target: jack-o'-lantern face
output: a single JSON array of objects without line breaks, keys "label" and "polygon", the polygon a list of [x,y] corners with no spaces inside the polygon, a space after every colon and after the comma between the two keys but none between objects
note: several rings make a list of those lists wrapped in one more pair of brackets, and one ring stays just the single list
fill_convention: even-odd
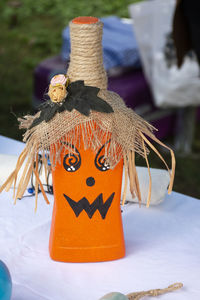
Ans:
[{"label": "jack-o'-lantern face", "polygon": [[54,182],[57,189],[58,184],[55,184],[59,179],[59,199],[64,198],[65,202],[65,209],[71,210],[76,218],[86,214],[91,220],[96,214],[104,220],[107,216],[108,212],[113,203],[117,190],[119,194],[121,189],[121,184],[116,182],[122,167],[122,163],[119,164],[112,170],[105,158],[106,146],[110,143],[109,139],[95,154],[91,149],[85,150],[81,147],[79,149],[70,144],[66,144],[67,148],[71,148],[74,153],[70,153],[66,148],[61,156],[62,157],[61,164],[56,166],[55,173],[58,175],[53,174],[54,178]]},{"label": "jack-o'-lantern face", "polygon": [[[90,219],[91,219],[97,210],[98,210],[103,220],[105,218],[114,198],[115,192],[112,192],[108,198],[109,199],[103,199],[103,192],[99,193],[92,203],[87,198],[87,196],[83,196],[80,200],[76,199],[75,200],[68,196],[67,194],[63,193],[64,196],[74,213],[76,217],[80,217],[79,216],[84,209]],[[101,172],[105,173],[110,171],[110,167],[108,162],[106,162],[105,155],[105,144],[99,150],[95,156],[93,160],[93,164],[96,169],[90,170],[92,176],[86,176],[87,173],[84,173],[82,179],[86,187],[90,187],[91,189],[95,189],[96,180],[98,185],[99,176],[102,176]],[[81,172],[80,168],[82,167],[82,160],[81,155],[77,148],[72,145],[67,145],[73,148],[74,154],[65,154],[63,161],[63,166],[66,171],[70,173]],[[106,144],[107,144],[111,141],[109,140]]]}]

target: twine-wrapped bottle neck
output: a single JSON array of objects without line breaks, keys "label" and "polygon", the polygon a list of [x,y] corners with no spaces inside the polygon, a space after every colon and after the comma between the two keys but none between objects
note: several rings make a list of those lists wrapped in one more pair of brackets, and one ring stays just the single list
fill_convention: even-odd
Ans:
[{"label": "twine-wrapped bottle neck", "polygon": [[67,74],[72,82],[79,80],[83,80],[86,85],[99,87],[101,89],[107,89],[107,77],[106,72],[103,65],[102,46],[102,34],[103,24],[99,21],[95,23],[89,24],[77,24],[72,21],[70,24],[71,51],[70,58],[70,63]]}]

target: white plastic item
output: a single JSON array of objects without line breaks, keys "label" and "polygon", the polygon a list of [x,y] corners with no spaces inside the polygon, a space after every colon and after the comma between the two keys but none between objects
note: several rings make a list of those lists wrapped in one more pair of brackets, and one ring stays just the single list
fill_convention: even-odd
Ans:
[{"label": "white plastic item", "polygon": [[166,35],[172,32],[172,22],[175,5],[175,0],[154,0],[152,1],[145,1],[129,6],[129,10],[132,18],[133,18],[134,30],[139,47],[142,61],[146,77],[151,87],[153,93],[156,106],[161,107],[176,107],[195,106],[200,104],[200,88],[199,67],[197,61],[188,57],[186,57],[182,66],[179,70],[175,63],[170,67],[168,68],[164,53],[164,49],[166,42]]},{"label": "white plastic item", "polygon": [[[152,183],[151,197],[150,206],[157,205],[164,201],[169,183],[170,180],[168,171],[160,169],[150,168]],[[149,189],[149,178],[148,169],[145,167],[136,167],[140,186],[141,196],[141,203],[145,205],[147,201]],[[127,187],[127,193],[126,200],[129,202],[133,202],[138,203],[138,198],[136,197],[133,199],[129,189]],[[124,173],[123,176],[122,186],[124,186]]]}]

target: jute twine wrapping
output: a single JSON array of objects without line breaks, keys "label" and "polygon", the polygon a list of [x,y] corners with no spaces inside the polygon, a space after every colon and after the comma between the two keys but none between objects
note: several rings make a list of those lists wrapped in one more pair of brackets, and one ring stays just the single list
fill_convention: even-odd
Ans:
[{"label": "jute twine wrapping", "polygon": [[128,299],[131,300],[138,300],[145,297],[146,298],[148,296],[152,297],[156,297],[163,294],[170,292],[172,292],[179,289],[183,287],[183,284],[181,283],[175,283],[163,289],[155,289],[146,291],[131,293],[127,295]]},{"label": "jute twine wrapping", "polygon": [[[39,179],[38,166],[38,153],[42,155],[44,169],[46,173],[47,165],[47,155],[49,155],[50,148],[56,150],[50,152],[50,158],[53,169],[56,163],[61,163],[60,158],[61,153],[64,147],[72,154],[73,148],[66,145],[73,145],[79,149],[81,138],[83,139],[85,150],[89,148],[96,152],[105,144],[105,140],[111,140],[105,147],[105,158],[113,169],[122,158],[124,160],[125,176],[125,186],[123,194],[123,204],[126,198],[126,192],[128,176],[130,180],[130,189],[133,197],[137,196],[141,202],[141,196],[138,178],[135,165],[135,153],[137,153],[145,158],[149,173],[149,192],[147,200],[147,206],[149,206],[151,195],[151,177],[147,154],[150,148],[157,154],[164,163],[170,174],[170,183],[168,191],[170,193],[172,189],[175,170],[175,159],[173,151],[161,142],[154,135],[152,130],[156,129],[139,116],[131,109],[126,107],[123,100],[115,93],[106,90],[107,82],[107,78],[103,68],[101,42],[102,32],[102,22],[94,24],[84,25],[70,23],[71,37],[71,61],[67,75],[68,75],[71,81],[84,80],[85,84],[99,87],[100,89],[98,96],[109,103],[113,109],[114,113],[104,113],[92,111],[89,116],[85,116],[74,109],[71,112],[65,111],[58,113],[48,122],[43,121],[38,125],[29,130],[29,128],[35,118],[41,113],[39,112],[34,116],[29,115],[20,120],[20,128],[26,129],[23,140],[27,145],[19,157],[16,168],[0,189],[0,193],[3,189],[9,190],[13,182],[16,183],[17,177],[19,170],[25,162],[24,170],[16,194],[14,188],[14,195],[15,201],[23,196],[30,179],[32,172],[35,174],[37,184],[39,185],[47,203],[49,203]],[[171,171],[161,155],[147,138],[151,139],[171,151],[172,161]],[[36,196],[36,207],[37,205],[37,194]]]},{"label": "jute twine wrapping", "polygon": [[84,79],[86,85],[99,87],[101,89],[107,89],[107,78],[106,73],[103,66],[102,45],[102,33],[103,25],[100,21],[93,24],[75,24],[72,22],[70,22],[71,53],[70,56],[70,63],[68,71],[68,75],[71,81],[82,80]]}]

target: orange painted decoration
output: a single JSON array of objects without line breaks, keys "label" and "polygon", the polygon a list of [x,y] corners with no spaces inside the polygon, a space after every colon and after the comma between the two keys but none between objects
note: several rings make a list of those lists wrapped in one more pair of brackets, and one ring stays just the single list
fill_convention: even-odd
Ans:
[{"label": "orange painted decoration", "polygon": [[[75,157],[67,157],[69,153],[66,149],[61,153],[61,164],[57,164],[54,171],[52,169],[54,196],[54,204],[51,228],[49,244],[50,257],[54,260],[68,262],[94,262],[112,260],[122,258],[125,254],[125,247],[120,205],[123,164],[123,160],[120,161],[114,169],[101,170],[96,160],[98,155],[94,153],[91,149],[85,150],[82,138]],[[76,24],[92,24],[98,22],[98,18],[92,17],[77,17],[71,21]],[[77,158],[77,164],[72,171],[68,171],[70,159],[73,167],[73,163]],[[105,138],[105,143],[109,142]]]},{"label": "orange painted decoration", "polygon": [[[75,172],[68,172],[66,164],[69,163],[69,158],[67,158],[68,150],[64,150],[61,155],[61,164],[57,164],[53,172],[52,170],[54,194],[54,205],[49,245],[50,255],[53,260],[68,262],[92,262],[112,260],[122,258],[125,254],[125,249],[121,213],[120,205],[123,161],[121,160],[113,170],[102,171],[98,169],[95,163],[96,154],[90,149],[85,150],[82,140],[78,149],[79,156],[78,159],[81,163]],[[114,192],[114,196],[106,214],[101,214],[99,209],[91,206],[95,199],[101,199],[102,195],[103,205],[108,200],[112,198]],[[80,215],[76,216],[75,212],[70,205],[71,202],[75,204],[85,197],[84,204],[88,208],[75,211]]]},{"label": "orange painted decoration", "polygon": [[72,21],[72,23],[79,24],[93,24],[98,22],[99,20],[98,18],[90,16],[79,16],[81,17],[74,18]]}]

